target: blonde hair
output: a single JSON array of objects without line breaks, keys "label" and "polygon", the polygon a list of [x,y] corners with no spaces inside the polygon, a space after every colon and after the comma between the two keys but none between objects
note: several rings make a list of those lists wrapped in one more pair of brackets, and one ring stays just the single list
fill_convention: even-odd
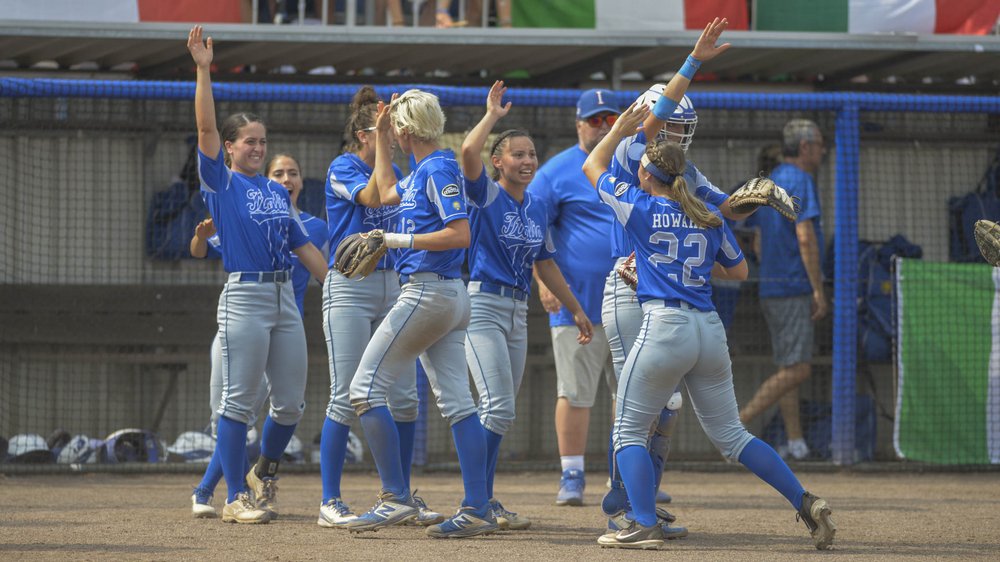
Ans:
[{"label": "blonde hair", "polygon": [[445,116],[435,95],[415,89],[407,90],[391,104],[390,115],[393,127],[398,131],[408,133],[421,140],[428,141],[437,141],[444,132]]},{"label": "blonde hair", "polygon": [[679,203],[683,211],[694,223],[703,228],[718,227],[722,225],[722,220],[707,208],[703,202],[692,195],[687,186],[686,181],[682,175],[686,167],[686,158],[683,150],[679,144],[671,141],[657,139],[647,145],[645,154],[651,163],[663,173],[674,176],[674,180],[668,184],[651,175],[651,180],[663,186],[663,190],[667,196]]}]

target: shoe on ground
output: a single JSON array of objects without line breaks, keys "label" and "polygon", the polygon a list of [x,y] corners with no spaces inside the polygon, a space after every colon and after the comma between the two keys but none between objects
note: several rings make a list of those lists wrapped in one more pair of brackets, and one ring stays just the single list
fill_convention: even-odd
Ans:
[{"label": "shoe on ground", "polygon": [[411,495],[414,504],[417,508],[417,513],[404,520],[401,524],[406,525],[423,526],[425,527],[443,522],[447,518],[442,514],[430,509],[422,498],[416,495],[417,489]]},{"label": "shoe on ground", "polygon": [[836,526],[831,517],[832,511],[826,501],[805,491],[802,500],[802,505],[796,517],[804,522],[809,530],[814,541],[817,550],[824,550],[831,549],[836,531]]},{"label": "shoe on ground", "polygon": [[345,524],[346,528],[352,532],[375,531],[381,528],[398,524],[418,512],[418,508],[414,503],[410,495],[398,496],[384,490],[379,493],[376,504],[367,512]]},{"label": "shoe on ground", "polygon": [[268,477],[260,478],[252,467],[246,476],[246,482],[253,495],[255,504],[257,508],[267,511],[271,520],[278,519],[277,506],[277,477]]},{"label": "shoe on ground", "polygon": [[332,498],[321,506],[317,524],[325,528],[346,528],[346,524],[358,518],[340,498]]},{"label": "shoe on ground", "polygon": [[804,460],[809,456],[810,451],[806,443],[803,439],[798,439],[794,440],[789,440],[787,447],[787,455],[796,460]]},{"label": "shoe on ground", "polygon": [[497,499],[493,498],[489,503],[498,526],[499,530],[525,530],[530,527],[531,522],[527,517],[521,516],[514,512],[507,510]]},{"label": "shoe on ground", "polygon": [[598,544],[605,548],[640,549],[658,549],[663,546],[664,536],[661,526],[657,524],[649,527],[642,526],[637,521],[627,521],[628,525],[614,533],[608,533],[598,538]]},{"label": "shoe on ground", "polygon": [[672,497],[666,492],[661,489],[657,490],[655,502],[659,504],[668,504],[672,502]]},{"label": "shoe on ground", "polygon": [[[658,522],[661,528],[664,540],[673,540],[687,537],[689,533],[687,528],[679,526],[670,526],[677,520],[674,516],[662,508],[657,508],[656,513]],[[632,521],[626,517],[626,513],[622,511],[610,517],[608,520],[607,530],[604,535],[613,535],[622,529],[626,528]]]},{"label": "shoe on ground", "polygon": [[217,511],[211,504],[213,494],[206,489],[200,487],[196,487],[192,495],[192,514],[194,518],[214,518],[218,517]]},{"label": "shoe on ground", "polygon": [[249,492],[242,492],[237,495],[233,501],[226,504],[223,509],[222,516],[222,521],[225,522],[247,524],[265,524],[271,521],[268,512],[257,507],[251,498]]},{"label": "shoe on ground", "polygon": [[427,527],[426,534],[433,538],[464,538],[492,534],[498,530],[498,525],[489,504],[479,511],[472,507],[461,507],[454,516],[438,524]]},{"label": "shoe on ground", "polygon": [[558,506],[583,506],[583,494],[585,487],[585,481],[584,472],[580,470],[567,470],[562,473],[560,482],[560,486],[555,504]]}]

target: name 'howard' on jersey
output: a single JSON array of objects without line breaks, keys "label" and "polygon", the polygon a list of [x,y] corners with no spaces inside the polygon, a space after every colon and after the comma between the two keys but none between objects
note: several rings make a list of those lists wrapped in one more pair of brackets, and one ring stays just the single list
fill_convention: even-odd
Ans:
[{"label": "name 'howard' on jersey", "polygon": [[[617,221],[624,226],[625,233],[635,248],[638,279],[637,297],[640,302],[654,299],[681,300],[702,311],[714,311],[711,295],[712,289],[708,282],[713,264],[718,262],[725,267],[733,267],[744,259],[734,236],[725,223],[718,227],[704,228],[697,225],[683,211],[679,203],[670,199],[651,195],[631,183],[619,181],[606,171],[597,182],[602,201],[612,208]],[[709,206],[717,215],[719,210]]]}]

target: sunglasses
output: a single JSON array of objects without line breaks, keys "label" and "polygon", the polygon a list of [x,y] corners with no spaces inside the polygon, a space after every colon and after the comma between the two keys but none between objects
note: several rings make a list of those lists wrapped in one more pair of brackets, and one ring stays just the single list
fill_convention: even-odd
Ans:
[{"label": "sunglasses", "polygon": [[611,128],[617,120],[620,115],[612,114],[602,116],[598,115],[585,118],[584,121],[586,121],[590,127],[597,128],[601,127],[604,122]]},{"label": "sunglasses", "polygon": [[369,127],[356,130],[359,132],[371,132],[376,130],[376,128],[375,126],[371,126],[373,127]]}]

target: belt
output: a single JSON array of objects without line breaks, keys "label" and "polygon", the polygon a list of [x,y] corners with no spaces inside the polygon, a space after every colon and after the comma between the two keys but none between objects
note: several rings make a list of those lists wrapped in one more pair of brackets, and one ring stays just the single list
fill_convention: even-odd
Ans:
[{"label": "belt", "polygon": [[400,274],[400,285],[412,282],[443,281],[453,280],[457,278],[448,277],[434,273],[428,272],[418,272],[410,274]]},{"label": "belt", "polygon": [[236,272],[230,273],[228,281],[232,282],[245,282],[268,283],[281,283],[289,281],[291,276],[288,270],[282,271],[246,272]]},{"label": "belt", "polygon": [[517,288],[504,285],[483,282],[473,281],[468,284],[470,289],[493,294],[514,299],[520,301],[526,301],[528,297],[528,293]]},{"label": "belt", "polygon": [[679,299],[652,299],[642,304],[647,304],[655,306],[662,306],[666,308],[674,308],[692,310],[699,310],[694,306],[687,302]]}]

